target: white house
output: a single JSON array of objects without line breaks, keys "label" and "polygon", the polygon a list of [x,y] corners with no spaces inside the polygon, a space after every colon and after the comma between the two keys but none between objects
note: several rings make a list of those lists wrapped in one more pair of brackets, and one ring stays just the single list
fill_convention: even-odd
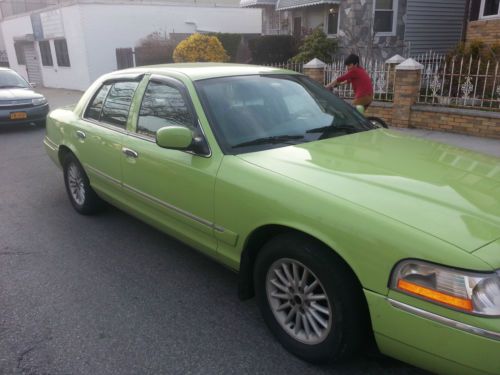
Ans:
[{"label": "white house", "polygon": [[157,31],[166,35],[173,33],[218,32],[248,34],[261,34],[261,9],[243,9],[229,5],[229,0],[223,6],[211,5],[206,1],[201,5],[170,3],[155,1],[144,1],[140,3],[133,3],[129,1],[105,1],[73,0],[62,5],[4,18],[0,23],[11,68],[17,71],[30,81],[50,87],[84,90],[100,75],[117,69],[116,48],[132,47],[149,34]]}]

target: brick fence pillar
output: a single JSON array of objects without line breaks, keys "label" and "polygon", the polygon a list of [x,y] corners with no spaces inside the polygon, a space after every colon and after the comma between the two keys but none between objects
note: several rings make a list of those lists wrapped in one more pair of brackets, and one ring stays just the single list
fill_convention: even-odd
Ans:
[{"label": "brick fence pillar", "polygon": [[424,67],[423,65],[412,59],[408,59],[396,66],[396,74],[394,90],[394,98],[392,118],[392,125],[398,127],[410,127],[411,106],[417,102],[420,91],[421,72]]},{"label": "brick fence pillar", "polygon": [[394,88],[395,74],[395,70],[396,66],[400,64],[406,60],[405,58],[397,54],[385,61],[388,77],[388,89],[393,92]]},{"label": "brick fence pillar", "polygon": [[325,84],[325,70],[326,64],[322,61],[316,58],[313,59],[303,66],[304,72],[304,74],[323,85]]}]

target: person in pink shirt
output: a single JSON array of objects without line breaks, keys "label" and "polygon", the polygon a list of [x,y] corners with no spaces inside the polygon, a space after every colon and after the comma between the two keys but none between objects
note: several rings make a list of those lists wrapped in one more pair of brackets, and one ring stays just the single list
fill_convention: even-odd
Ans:
[{"label": "person in pink shirt", "polygon": [[346,59],[344,63],[348,69],[347,73],[339,77],[328,84],[325,87],[330,90],[334,87],[341,84],[351,83],[355,94],[355,97],[352,103],[355,107],[361,105],[366,109],[371,103],[373,100],[373,88],[371,79],[366,71],[359,66],[359,57],[354,54],[350,54]]}]

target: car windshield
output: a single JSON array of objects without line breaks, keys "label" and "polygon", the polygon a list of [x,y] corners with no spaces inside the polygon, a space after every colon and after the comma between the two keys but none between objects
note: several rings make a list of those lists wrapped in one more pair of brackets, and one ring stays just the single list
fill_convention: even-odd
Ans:
[{"label": "car windshield", "polygon": [[367,120],[349,105],[307,77],[298,75],[252,75],[209,79],[196,82],[196,87],[215,134],[224,152],[228,154],[237,154],[302,143],[369,130],[373,128]]},{"label": "car windshield", "polygon": [[0,88],[17,88],[15,87],[23,88],[27,88],[31,87],[29,85],[20,75],[13,71],[9,70],[0,70]]}]

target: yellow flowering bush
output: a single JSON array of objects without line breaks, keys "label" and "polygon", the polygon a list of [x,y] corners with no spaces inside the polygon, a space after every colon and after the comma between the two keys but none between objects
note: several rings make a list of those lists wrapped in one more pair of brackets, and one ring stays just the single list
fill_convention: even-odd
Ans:
[{"label": "yellow flowering bush", "polygon": [[218,38],[214,36],[203,35],[198,33],[196,33],[178,44],[174,51],[173,56],[174,62],[225,62],[229,60],[229,57]]}]

